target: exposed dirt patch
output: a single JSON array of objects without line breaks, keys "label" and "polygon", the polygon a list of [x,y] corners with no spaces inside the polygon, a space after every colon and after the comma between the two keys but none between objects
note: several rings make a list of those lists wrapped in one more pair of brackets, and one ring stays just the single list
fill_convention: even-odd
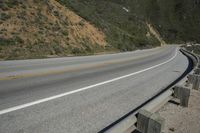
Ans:
[{"label": "exposed dirt patch", "polygon": [[[156,37],[159,41],[161,45],[162,47],[162,45],[166,45],[166,43],[161,37],[161,36],[157,30],[150,24],[146,22],[147,27],[149,28],[149,32],[155,36],[155,39]],[[147,36],[149,36],[148,33]]]},{"label": "exposed dirt patch", "polygon": [[160,110],[159,113],[163,117],[164,117],[166,121],[165,128],[165,132],[168,133],[200,133],[200,91],[192,90],[191,89],[191,94],[189,102],[189,106],[188,108],[184,108],[174,104],[170,103],[169,103]]}]

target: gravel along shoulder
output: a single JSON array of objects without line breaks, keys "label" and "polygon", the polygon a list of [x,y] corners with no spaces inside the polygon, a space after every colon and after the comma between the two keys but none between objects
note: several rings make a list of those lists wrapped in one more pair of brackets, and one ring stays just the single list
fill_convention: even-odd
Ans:
[{"label": "gravel along shoulder", "polygon": [[158,112],[161,116],[165,118],[166,122],[165,123],[165,133],[200,133],[200,91],[192,90],[191,91],[191,95],[189,101],[189,106],[188,108],[184,108],[180,106],[169,102],[160,110]]}]

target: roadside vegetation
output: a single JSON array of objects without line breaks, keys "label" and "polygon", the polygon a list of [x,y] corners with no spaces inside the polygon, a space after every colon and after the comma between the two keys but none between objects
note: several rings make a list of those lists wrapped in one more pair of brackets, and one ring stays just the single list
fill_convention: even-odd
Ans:
[{"label": "roadside vegetation", "polygon": [[197,54],[200,55],[200,44],[191,44],[183,46],[185,48],[189,51]]},{"label": "roadside vegetation", "polygon": [[138,49],[154,47],[159,45],[159,43],[157,39],[152,35],[151,34],[147,35],[148,33],[148,28],[146,25],[145,21],[144,21],[137,16],[133,11],[125,10],[124,8],[130,9],[130,8],[122,3],[118,2],[122,0],[66,0],[56,0],[58,1],[63,5],[71,9],[84,18],[88,21],[89,21],[102,30],[106,35],[106,39],[109,44],[117,49],[121,50],[122,51],[128,51]]},{"label": "roadside vegetation", "polygon": [[117,50],[112,47],[107,47],[107,44],[104,33],[82,18],[70,10],[60,4],[54,0],[29,0],[25,1],[19,0],[2,0],[0,3],[0,59],[15,59],[38,58],[53,57],[62,56],[85,55],[92,54],[104,51],[111,51]]},{"label": "roadside vegetation", "polygon": [[145,7],[144,17],[153,24],[155,28],[159,31],[163,38],[169,43],[179,43],[194,42],[199,43],[200,41],[200,0],[148,0],[140,0],[141,5],[144,5]]},{"label": "roadside vegetation", "polygon": [[[33,58],[50,57],[63,56],[86,55],[114,51],[129,51],[160,46],[160,43],[165,42],[170,44],[191,42],[198,43],[200,42],[200,0],[25,0],[0,0],[0,59],[20,59]],[[148,26],[150,25],[161,38],[154,36]]]},{"label": "roadside vegetation", "polygon": [[[121,49],[132,49],[140,47],[149,46],[154,46],[159,43],[151,36],[149,39],[145,36],[148,30],[145,24],[146,21],[151,24],[160,33],[162,38],[168,43],[184,43],[193,41],[194,42],[200,42],[200,0],[83,0],[57,0],[62,4],[70,8],[86,19],[92,22],[97,26],[104,30],[107,36],[109,43]],[[124,6],[129,12],[123,10]],[[121,43],[125,41],[126,39],[125,43]]]}]

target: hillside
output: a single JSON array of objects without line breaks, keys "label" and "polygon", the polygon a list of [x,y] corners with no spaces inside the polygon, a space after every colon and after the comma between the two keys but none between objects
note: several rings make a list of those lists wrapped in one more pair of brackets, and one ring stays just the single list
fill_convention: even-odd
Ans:
[{"label": "hillside", "polygon": [[138,11],[144,10],[144,18],[153,24],[155,28],[159,31],[163,38],[169,43],[177,43],[194,42],[199,43],[200,41],[200,0],[140,0],[138,4],[139,4],[141,8],[137,10],[140,10]]},{"label": "hillside", "polygon": [[196,42],[200,42],[200,0],[83,0],[57,0],[61,3],[70,8],[86,19],[92,22],[97,26],[103,29],[107,37],[109,43],[122,49],[133,49],[137,47],[156,45],[157,43],[153,36],[149,38],[145,35],[149,30],[145,24],[147,22],[151,24],[160,34],[163,39],[168,43],[175,43]]},{"label": "hillside", "polygon": [[28,0],[24,1],[20,0],[0,0],[0,59],[16,59],[35,58],[80,55],[87,55],[101,52],[118,51],[128,51],[159,46],[166,43],[173,44],[173,43],[200,42],[200,0],[41,0]]},{"label": "hillside", "polygon": [[68,0],[56,0],[58,1],[63,5],[71,9],[84,18],[92,23],[99,28],[103,30],[103,31],[106,35],[106,38],[109,44],[122,51],[126,51],[133,50],[140,48],[147,48],[156,46],[160,45],[160,43],[153,35],[149,33],[149,30],[145,22],[141,19],[133,12],[131,11],[129,7],[118,1],[122,1],[120,0]]},{"label": "hillside", "polygon": [[104,33],[95,27],[84,19],[79,16],[72,11],[64,7],[54,0],[28,0],[24,1],[20,0],[1,0],[0,3],[0,59],[14,59],[37,58],[47,57],[64,56],[86,54],[90,54],[98,52],[104,51],[112,49],[112,47],[107,47],[107,42],[106,42]]}]

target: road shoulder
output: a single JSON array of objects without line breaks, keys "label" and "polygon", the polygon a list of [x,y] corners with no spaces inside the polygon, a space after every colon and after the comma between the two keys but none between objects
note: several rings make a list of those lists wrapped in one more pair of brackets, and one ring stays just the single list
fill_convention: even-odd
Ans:
[{"label": "road shoulder", "polygon": [[191,94],[189,102],[189,106],[188,108],[184,108],[178,105],[172,103],[168,103],[158,112],[161,116],[165,118],[166,121],[165,126],[165,133],[200,133],[200,91],[192,90],[191,89]]}]

